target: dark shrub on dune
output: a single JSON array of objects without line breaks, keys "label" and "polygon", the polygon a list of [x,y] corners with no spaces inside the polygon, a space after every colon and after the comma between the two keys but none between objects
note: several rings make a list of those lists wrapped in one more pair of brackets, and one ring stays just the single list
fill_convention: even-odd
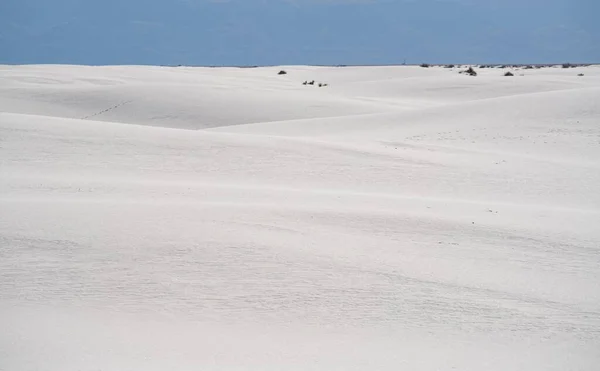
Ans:
[{"label": "dark shrub on dune", "polygon": [[468,69],[460,72],[458,73],[465,74],[472,76],[477,76],[477,72],[472,68],[474,67],[469,67]]}]

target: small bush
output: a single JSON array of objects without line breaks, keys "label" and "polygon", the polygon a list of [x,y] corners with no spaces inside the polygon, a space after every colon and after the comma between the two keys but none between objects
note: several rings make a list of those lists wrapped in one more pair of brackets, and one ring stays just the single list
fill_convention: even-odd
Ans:
[{"label": "small bush", "polygon": [[420,67],[424,68],[428,68],[431,66],[428,64],[424,63],[420,65]]},{"label": "small bush", "polygon": [[580,77],[583,77],[584,75],[585,74],[581,73],[577,75]]},{"label": "small bush", "polygon": [[288,73],[286,71],[282,70],[280,71],[279,71],[278,75],[285,75]]},{"label": "small bush", "polygon": [[477,72],[471,67],[470,66],[467,70],[459,72],[462,74],[467,74],[471,76],[477,76]]},{"label": "small bush", "polygon": [[514,76],[515,75],[511,72],[509,71],[505,73],[504,76],[508,76],[506,77],[510,76]]},{"label": "small bush", "polygon": [[450,65],[446,65],[445,68],[455,68],[455,65],[451,64]]},{"label": "small bush", "polygon": [[575,67],[573,65],[569,63],[566,63],[562,65],[562,68],[567,69],[567,68],[571,68]]}]

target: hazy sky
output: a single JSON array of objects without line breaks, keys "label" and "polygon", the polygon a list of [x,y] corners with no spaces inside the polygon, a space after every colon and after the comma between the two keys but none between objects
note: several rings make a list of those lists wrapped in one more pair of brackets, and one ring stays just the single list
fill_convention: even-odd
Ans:
[{"label": "hazy sky", "polygon": [[600,62],[600,0],[0,0],[0,63],[136,64],[239,65],[312,64],[371,64],[430,63],[533,63]]}]

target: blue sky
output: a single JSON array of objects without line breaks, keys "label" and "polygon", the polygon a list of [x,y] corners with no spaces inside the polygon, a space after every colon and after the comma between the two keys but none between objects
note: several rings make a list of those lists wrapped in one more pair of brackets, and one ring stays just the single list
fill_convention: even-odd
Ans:
[{"label": "blue sky", "polygon": [[0,0],[0,63],[137,64],[172,65],[252,65],[315,64],[319,65],[360,64],[443,63],[531,63],[600,62],[600,1],[595,0],[6,0]]}]

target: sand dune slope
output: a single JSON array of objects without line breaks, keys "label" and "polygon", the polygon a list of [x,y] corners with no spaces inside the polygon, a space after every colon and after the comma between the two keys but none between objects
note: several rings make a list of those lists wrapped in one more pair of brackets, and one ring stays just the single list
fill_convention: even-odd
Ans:
[{"label": "sand dune slope", "polygon": [[[595,370],[600,360],[600,125],[600,68],[519,70],[510,79],[499,69],[483,70],[475,79],[445,68],[391,67],[322,68],[299,66],[247,69],[174,68],[156,67],[1,66],[0,77],[0,370],[537,370]],[[329,83],[328,87],[304,86],[303,80]]]}]

